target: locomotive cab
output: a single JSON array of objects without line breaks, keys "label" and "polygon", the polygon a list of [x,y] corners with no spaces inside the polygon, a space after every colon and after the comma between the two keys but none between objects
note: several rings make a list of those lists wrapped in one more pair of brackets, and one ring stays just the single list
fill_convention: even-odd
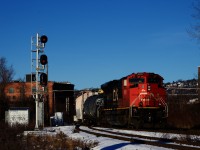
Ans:
[{"label": "locomotive cab", "polygon": [[151,123],[155,124],[159,122],[163,122],[167,116],[168,110],[166,102],[166,92],[163,86],[163,78],[157,74],[151,73],[136,73],[138,74],[133,74],[127,77],[128,82],[126,87],[124,85],[124,89],[129,91],[129,95],[127,97],[129,98],[130,110],[130,118],[132,118],[132,121],[134,125],[139,123],[142,124],[147,123]]},{"label": "locomotive cab", "polygon": [[[145,73],[141,74],[135,74],[132,76],[130,76],[127,78],[129,82],[128,81],[129,96],[130,106],[143,107],[165,107],[166,105],[165,100],[166,102],[166,93],[164,87],[162,86],[163,84],[163,78],[158,75],[152,73],[150,74]],[[127,88],[126,86],[125,89]]]}]

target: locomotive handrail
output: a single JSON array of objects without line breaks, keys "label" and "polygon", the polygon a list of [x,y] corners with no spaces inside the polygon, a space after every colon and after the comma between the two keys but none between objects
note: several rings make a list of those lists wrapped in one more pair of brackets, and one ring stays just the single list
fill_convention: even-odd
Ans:
[{"label": "locomotive handrail", "polygon": [[153,93],[150,93],[154,99],[159,101],[160,100],[162,104],[163,102],[163,104],[165,107],[166,113],[166,117],[168,117],[168,106],[166,102],[164,101],[162,97],[158,97],[160,98],[156,99]]},{"label": "locomotive handrail", "polygon": [[[165,106],[166,116],[167,118],[168,116],[168,106],[166,102],[165,104],[165,102],[162,98],[161,96],[159,99],[156,99],[153,93],[150,93],[150,97],[151,96],[156,100],[160,100],[163,105]],[[141,93],[138,95],[139,96],[135,98],[133,102],[132,102],[130,106],[131,106],[131,111],[134,104],[136,101],[136,100],[140,99],[140,96],[143,95],[147,95],[148,94],[146,91],[145,93]],[[132,116],[132,110],[131,112],[131,118]]]},{"label": "locomotive handrail", "polygon": [[132,108],[137,99],[139,99],[141,95],[147,95],[147,92],[143,93],[140,93],[138,96],[138,98],[137,96],[131,104],[130,107],[131,111],[130,109],[131,114],[130,112],[130,117],[132,117]]},{"label": "locomotive handrail", "polygon": [[157,100],[159,101],[159,99],[164,106],[165,106],[166,116],[167,118],[168,116],[168,106],[166,102],[164,101],[162,97],[160,97],[157,99],[154,97],[153,93],[149,93],[152,94],[153,98]]},{"label": "locomotive handrail", "polygon": [[139,96],[135,98],[135,99],[130,106],[130,117],[132,117],[132,108],[135,102],[139,97],[141,95],[137,95]]},{"label": "locomotive handrail", "polygon": [[140,99],[140,96],[143,95],[147,95],[149,93],[145,92],[143,92],[139,94],[138,97],[136,97],[134,101],[131,103],[131,108],[133,106],[137,99]]},{"label": "locomotive handrail", "polygon": [[132,107],[137,99],[139,99],[140,94],[139,93],[138,97],[136,97],[134,101],[131,103],[131,107]]},{"label": "locomotive handrail", "polygon": [[165,105],[166,115],[167,118],[168,116],[168,106],[166,102],[161,98],[163,97],[160,98],[161,102]]}]

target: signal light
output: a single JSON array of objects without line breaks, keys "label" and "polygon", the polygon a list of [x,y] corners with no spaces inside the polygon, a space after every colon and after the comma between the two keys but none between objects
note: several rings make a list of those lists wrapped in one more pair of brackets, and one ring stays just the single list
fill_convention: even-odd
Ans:
[{"label": "signal light", "polygon": [[48,79],[47,78],[47,74],[45,73],[41,73],[40,78],[40,85],[43,86],[47,86]]},{"label": "signal light", "polygon": [[40,38],[41,43],[45,43],[44,44],[48,41],[48,37],[46,35],[42,35]]},{"label": "signal light", "polygon": [[47,56],[45,55],[41,55],[40,58],[40,62],[42,65],[46,65],[48,62]]}]

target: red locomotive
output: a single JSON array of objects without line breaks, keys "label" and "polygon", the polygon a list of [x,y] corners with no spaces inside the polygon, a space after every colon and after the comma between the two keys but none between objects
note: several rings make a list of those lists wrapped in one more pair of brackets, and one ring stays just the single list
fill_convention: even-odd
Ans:
[{"label": "red locomotive", "polygon": [[[159,127],[165,125],[168,114],[168,109],[166,101],[166,91],[163,85],[163,79],[159,74],[149,73],[144,72],[142,73],[134,73],[122,78],[119,80],[114,80],[101,85],[101,89],[103,90],[103,94],[100,96],[95,96],[97,101],[94,101],[97,107],[91,107],[96,110],[96,113],[92,115],[93,122],[97,122],[103,124],[117,125],[124,126],[124,125],[133,126],[137,128],[148,126],[153,127]],[[91,117],[91,111],[84,109],[85,117],[87,121]],[[89,118],[87,114],[90,114]],[[86,99],[87,104],[89,105]]]}]

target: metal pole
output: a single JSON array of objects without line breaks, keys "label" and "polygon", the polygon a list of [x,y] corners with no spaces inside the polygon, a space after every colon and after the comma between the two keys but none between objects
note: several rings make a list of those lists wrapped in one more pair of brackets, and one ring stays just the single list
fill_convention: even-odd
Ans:
[{"label": "metal pole", "polygon": [[198,68],[198,99],[200,102],[200,65]]},{"label": "metal pole", "polygon": [[38,87],[38,74],[39,64],[38,60],[39,52],[39,45],[38,41],[39,35],[37,32],[36,39],[36,95],[35,99],[36,109],[36,119],[35,126],[35,130],[38,130],[38,99],[39,101],[38,90],[39,90]]},{"label": "metal pole", "polygon": [[84,92],[82,90],[82,97],[81,110],[81,117],[83,123],[83,110],[84,98]]},{"label": "metal pole", "polygon": [[54,107],[54,115],[56,111],[56,106],[55,95],[55,91],[53,91],[54,95],[54,105],[53,103]]},{"label": "metal pole", "polygon": [[[40,39],[39,32],[38,34],[37,32],[36,37],[34,37],[35,40],[33,41],[33,36],[31,39],[31,60],[32,58],[31,67],[31,90],[33,86],[32,81],[32,76],[33,70],[32,72],[33,67],[36,68],[35,69],[35,73],[34,71],[35,77],[35,92],[32,92],[32,94],[35,100],[35,120],[35,130],[39,130],[39,125],[40,127],[44,126],[44,103],[44,99],[42,99],[43,101],[40,102],[42,96],[39,95],[43,95],[43,94],[48,91],[44,89],[48,87],[42,86],[40,86],[39,81],[40,83],[40,79],[39,76],[46,71],[46,76],[48,73],[48,67],[46,63],[46,69],[44,64],[43,66],[40,61],[40,53],[44,53],[44,40],[43,43]],[[35,49],[33,50],[32,51],[32,47],[33,45]],[[33,66],[33,62],[34,61],[35,61],[35,65]],[[32,54],[32,53],[34,53],[34,60]],[[43,90],[40,89],[43,88]]]}]

